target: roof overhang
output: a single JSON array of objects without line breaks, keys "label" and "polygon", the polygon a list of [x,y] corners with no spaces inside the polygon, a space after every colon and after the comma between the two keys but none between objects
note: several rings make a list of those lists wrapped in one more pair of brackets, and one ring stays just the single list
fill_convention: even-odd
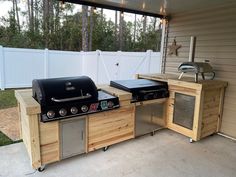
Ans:
[{"label": "roof overhang", "polygon": [[162,18],[177,13],[182,13],[192,11],[196,9],[198,9],[210,7],[218,5],[233,2],[236,0],[60,0],[60,1],[91,6],[102,8],[126,12],[138,14],[150,16]]}]

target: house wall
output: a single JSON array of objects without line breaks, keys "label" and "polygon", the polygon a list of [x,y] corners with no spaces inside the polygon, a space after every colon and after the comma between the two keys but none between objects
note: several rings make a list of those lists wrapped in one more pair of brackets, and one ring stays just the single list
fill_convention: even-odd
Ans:
[{"label": "house wall", "polygon": [[236,3],[229,4],[225,4],[220,6],[203,9],[199,9],[191,12],[178,14],[174,14],[169,22],[168,37],[167,42],[170,46],[175,37],[178,44],[183,46],[178,51],[178,56],[166,56],[165,71],[167,73],[178,73],[177,68],[179,64],[185,61],[188,61],[190,38],[192,36],[196,36],[196,40],[195,61],[204,61],[205,59],[209,60],[216,73],[216,79],[228,81],[229,85],[226,91],[221,132],[236,138]]}]

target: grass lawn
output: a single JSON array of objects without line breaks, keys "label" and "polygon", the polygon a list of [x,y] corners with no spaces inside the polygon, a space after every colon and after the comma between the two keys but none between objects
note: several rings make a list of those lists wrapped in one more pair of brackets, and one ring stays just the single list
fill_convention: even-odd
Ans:
[{"label": "grass lawn", "polygon": [[14,141],[9,138],[4,134],[0,131],[0,146],[9,145],[10,144],[22,142],[22,140],[20,140]]},{"label": "grass lawn", "polygon": [[0,146],[7,145],[14,143],[11,139],[10,139],[4,134],[0,131]]},{"label": "grass lawn", "polygon": [[14,90],[13,89],[9,89],[9,90],[0,91],[0,109],[8,108],[13,107],[15,107],[17,104],[14,94]]}]

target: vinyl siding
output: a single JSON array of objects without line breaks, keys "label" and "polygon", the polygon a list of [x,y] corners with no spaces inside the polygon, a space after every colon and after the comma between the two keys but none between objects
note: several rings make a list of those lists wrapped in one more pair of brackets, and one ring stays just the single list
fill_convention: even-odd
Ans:
[{"label": "vinyl siding", "polygon": [[203,9],[199,9],[193,12],[174,14],[169,22],[168,37],[167,43],[170,45],[175,37],[178,44],[183,46],[178,51],[178,56],[166,56],[166,64],[165,73],[178,73],[177,68],[179,64],[185,61],[188,61],[190,38],[192,36],[196,36],[195,61],[204,61],[205,59],[209,60],[216,73],[216,79],[224,80],[229,82],[228,88],[226,90],[221,132],[228,135],[236,138],[236,3],[229,4],[225,4],[220,6]]}]

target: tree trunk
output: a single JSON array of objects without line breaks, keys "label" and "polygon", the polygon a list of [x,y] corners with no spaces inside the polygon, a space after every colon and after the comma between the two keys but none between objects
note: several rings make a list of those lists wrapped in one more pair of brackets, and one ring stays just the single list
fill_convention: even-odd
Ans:
[{"label": "tree trunk", "polygon": [[17,0],[12,0],[15,1],[15,9],[16,13],[15,11],[17,21],[18,31],[20,32],[21,31],[20,27],[19,14],[18,8],[18,4]]},{"label": "tree trunk", "polygon": [[49,46],[49,38],[48,40],[49,34],[49,0],[43,0],[43,19],[44,33],[45,43],[45,47],[48,48]]},{"label": "tree trunk", "polygon": [[59,30],[60,24],[60,16],[59,18],[60,10],[60,4],[59,0],[56,4],[56,8],[55,21],[55,31],[57,32]]},{"label": "tree trunk", "polygon": [[30,16],[31,20],[30,19],[31,22],[31,31],[34,32],[34,2],[35,1],[31,0],[31,18]]},{"label": "tree trunk", "polygon": [[146,33],[146,28],[147,20],[147,16],[144,16],[143,19],[143,33]]},{"label": "tree trunk", "polygon": [[154,32],[156,29],[156,21],[157,21],[156,17],[154,17],[153,30]]},{"label": "tree trunk", "polygon": [[12,24],[14,27],[15,29],[16,25],[16,21],[15,18],[16,20],[15,15],[16,17],[15,12],[15,0],[12,0],[13,5],[12,3],[13,11],[13,17],[14,21],[13,22],[11,20],[10,23],[11,26],[11,21],[12,23]]},{"label": "tree trunk", "polygon": [[103,8],[101,8],[101,21],[103,21]]},{"label": "tree trunk", "polygon": [[88,6],[83,5],[82,8],[82,50],[84,51],[88,51]]},{"label": "tree trunk", "polygon": [[35,13],[34,18],[34,22],[35,32],[36,30],[38,34],[39,30],[39,11],[38,0],[35,0],[35,11],[34,15]]},{"label": "tree trunk", "polygon": [[31,29],[31,11],[30,0],[27,0],[28,16],[28,24],[30,31]]},{"label": "tree trunk", "polygon": [[93,27],[94,23],[93,25],[93,19],[94,7],[91,7],[90,10],[90,29],[89,44],[89,51],[92,51],[92,46],[93,32]]},{"label": "tree trunk", "polygon": [[119,31],[119,50],[122,50],[123,48],[123,25],[124,21],[123,23],[124,18],[123,20],[124,16],[123,18],[123,12],[120,12],[120,16]]},{"label": "tree trunk", "polygon": [[134,33],[133,39],[133,43],[135,43],[136,39],[136,35],[137,21],[137,15],[135,14],[134,27],[134,31],[133,35]]},{"label": "tree trunk", "polygon": [[143,19],[143,37],[144,43],[143,50],[146,50],[147,46],[147,42],[146,31],[147,20],[147,16],[144,16]]},{"label": "tree trunk", "polygon": [[50,33],[54,33],[55,26],[54,25],[54,16],[53,5],[53,1],[52,0],[48,0],[49,4],[49,29]]},{"label": "tree trunk", "polygon": [[114,42],[115,50],[117,50],[117,43],[118,39],[117,34],[117,11],[115,11],[115,41]]}]

